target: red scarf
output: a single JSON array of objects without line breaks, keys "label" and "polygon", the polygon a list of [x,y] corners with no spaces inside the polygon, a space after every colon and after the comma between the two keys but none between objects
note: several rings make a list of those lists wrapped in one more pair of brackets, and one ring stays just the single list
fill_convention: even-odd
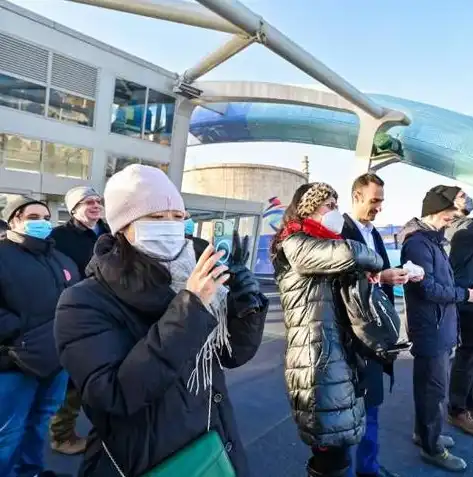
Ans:
[{"label": "red scarf", "polygon": [[288,237],[298,232],[302,232],[309,236],[322,239],[335,239],[337,240],[342,238],[341,235],[335,233],[324,226],[320,223],[310,218],[305,218],[302,222],[292,221],[287,224],[284,228],[281,235],[281,241]]}]

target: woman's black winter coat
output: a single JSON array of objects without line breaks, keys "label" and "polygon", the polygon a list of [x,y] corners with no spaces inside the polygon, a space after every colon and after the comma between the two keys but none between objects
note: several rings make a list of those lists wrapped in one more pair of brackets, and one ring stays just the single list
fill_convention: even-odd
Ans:
[{"label": "woman's black winter coat", "polygon": [[348,240],[331,240],[314,238],[303,233],[298,233],[285,239],[281,244],[274,262],[277,282],[280,290],[285,319],[287,337],[285,363],[285,377],[293,414],[303,441],[310,446],[348,446],[357,444],[364,434],[365,416],[363,397],[358,390],[355,356],[350,344],[349,334],[345,330],[345,314],[335,279],[344,273],[357,270],[378,271],[382,269],[383,262],[380,256],[363,244]]},{"label": "woman's black winter coat", "polygon": [[[102,438],[127,477],[137,477],[154,467],[172,454],[190,444],[207,431],[209,392],[202,390],[196,395],[188,391],[187,383],[195,364],[196,356],[216,323],[216,319],[204,307],[198,297],[188,291],[181,291],[176,295],[167,284],[139,292],[128,291],[120,283],[121,264],[117,255],[111,252],[111,236],[103,236],[98,242],[93,260],[89,266],[89,278],[68,290],[61,297],[56,316],[56,338],[61,362],[80,391],[85,412],[94,426],[80,473],[82,477],[117,477],[117,472],[113,468],[101,445]],[[214,359],[211,419],[211,428],[218,432],[239,477],[248,475],[246,459],[237,428],[223,372]],[[262,296],[258,297],[266,308],[243,318],[236,318],[238,310],[230,292],[228,299],[228,325],[231,336],[232,356],[222,352],[221,361],[225,367],[234,368],[242,365],[253,357],[261,342],[268,301]]]}]

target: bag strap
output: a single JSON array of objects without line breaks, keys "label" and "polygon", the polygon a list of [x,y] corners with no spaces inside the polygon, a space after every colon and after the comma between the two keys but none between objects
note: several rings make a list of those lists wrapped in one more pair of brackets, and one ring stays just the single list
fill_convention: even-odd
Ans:
[{"label": "bag strap", "polygon": [[121,477],[126,477],[126,476],[117,463],[110,452],[104,441],[101,441],[103,447],[108,457],[112,463],[115,469],[120,476]]}]

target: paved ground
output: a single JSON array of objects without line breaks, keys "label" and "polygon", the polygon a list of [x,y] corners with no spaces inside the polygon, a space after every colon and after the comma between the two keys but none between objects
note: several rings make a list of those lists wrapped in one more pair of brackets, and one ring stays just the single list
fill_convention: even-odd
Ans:
[{"label": "paved ground", "polygon": [[[304,466],[309,450],[299,440],[289,412],[289,408],[285,393],[283,373],[284,331],[282,316],[277,298],[273,298],[267,321],[265,339],[254,361],[239,369],[228,372],[228,382],[232,399],[254,477],[305,477]],[[381,460],[385,466],[397,472],[403,477],[443,477],[445,473],[427,466],[419,459],[418,450],[411,444],[412,418],[413,414],[411,376],[412,361],[409,356],[405,356],[396,363],[396,386],[393,394],[388,394],[381,414],[382,426],[380,434],[381,448]],[[457,441],[456,452],[470,462],[471,468],[466,475],[473,477],[473,438],[455,432],[446,425],[446,429]],[[79,462],[79,458],[63,457],[48,451],[47,461],[50,467],[58,472],[67,472],[74,476]],[[81,431],[86,432],[89,424],[82,418],[80,425]],[[265,291],[274,291],[267,285]]]}]

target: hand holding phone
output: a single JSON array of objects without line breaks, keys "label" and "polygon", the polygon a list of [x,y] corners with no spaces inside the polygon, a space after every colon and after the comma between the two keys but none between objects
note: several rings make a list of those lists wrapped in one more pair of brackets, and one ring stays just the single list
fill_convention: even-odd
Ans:
[{"label": "hand holding phone", "polygon": [[217,292],[218,288],[226,282],[230,276],[227,272],[228,268],[226,265],[218,265],[219,259],[221,260],[222,252],[216,253],[213,246],[209,245],[202,254],[197,263],[195,268],[189,277],[185,288],[199,297],[204,305],[209,305]]},{"label": "hand holding phone", "polygon": [[231,256],[233,247],[233,237],[234,225],[232,221],[223,219],[218,219],[213,222],[213,229],[212,244],[214,248],[215,252],[222,252],[223,254],[218,263],[220,265],[228,265],[230,261]]}]

